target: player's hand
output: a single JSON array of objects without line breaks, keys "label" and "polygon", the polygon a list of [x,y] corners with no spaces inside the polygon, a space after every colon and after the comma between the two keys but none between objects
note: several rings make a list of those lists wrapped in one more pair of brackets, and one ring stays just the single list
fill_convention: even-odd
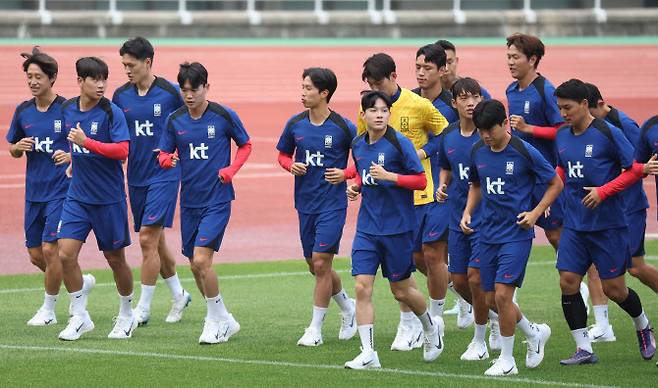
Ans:
[{"label": "player's hand", "polygon": [[57,166],[64,164],[70,163],[71,158],[71,154],[66,152],[62,150],[56,150],[53,154],[52,158],[54,162]]},{"label": "player's hand", "polygon": [[74,143],[80,146],[82,146],[87,138],[83,130],[80,126],[80,125],[79,121],[74,129],[73,127],[69,132],[67,138],[69,141]]},{"label": "player's hand", "polygon": [[469,226],[471,222],[471,215],[466,213],[464,213],[461,220],[460,219],[460,224],[459,224],[461,229],[464,234],[469,235],[473,234],[475,231],[469,227]]},{"label": "player's hand", "polygon": [[34,139],[31,137],[25,137],[20,140],[11,147],[16,151],[23,152],[31,152],[35,143]]},{"label": "player's hand", "polygon": [[436,193],[436,200],[441,203],[445,202],[448,198],[447,190],[447,186],[446,184],[442,184],[437,188]]},{"label": "player's hand", "polygon": [[176,167],[177,164],[180,159],[179,158],[177,153],[172,153],[171,156],[172,168]]},{"label": "player's hand", "polygon": [[524,229],[528,229],[533,228],[539,216],[539,215],[532,211],[528,211],[530,212],[522,212],[517,215],[517,220],[516,224],[520,226],[520,227]]},{"label": "player's hand", "polygon": [[544,217],[546,218],[550,217],[551,211],[551,207],[549,206],[544,212]]},{"label": "player's hand", "polygon": [[371,161],[371,165],[369,171],[370,175],[375,179],[383,181],[394,181],[396,178],[396,174],[391,173],[384,169],[384,167]]},{"label": "player's hand", "polygon": [[306,164],[298,162],[294,162],[291,166],[290,172],[295,176],[302,176],[306,174],[307,170]]},{"label": "player's hand", "polygon": [[341,183],[345,181],[345,174],[343,170],[338,168],[326,168],[324,176],[325,176],[325,180],[330,183],[336,185]]},{"label": "player's hand", "polygon": [[357,184],[353,184],[348,186],[346,192],[348,200],[353,201],[357,200],[358,197],[360,193],[360,188]]},{"label": "player's hand", "polygon": [[581,202],[582,202],[584,206],[590,209],[595,209],[602,201],[597,191],[597,187],[583,187],[584,190],[588,191],[588,194],[583,198]]},{"label": "player's hand", "polygon": [[523,117],[518,115],[510,115],[509,121],[510,123],[510,127],[524,133],[532,133],[532,127],[526,123]]},{"label": "player's hand", "polygon": [[69,164],[66,169],[65,174],[67,178],[72,178],[72,164]]},{"label": "player's hand", "polygon": [[646,175],[658,175],[658,159],[657,161],[658,155],[654,153],[647,163],[644,164],[643,169],[643,173]]}]

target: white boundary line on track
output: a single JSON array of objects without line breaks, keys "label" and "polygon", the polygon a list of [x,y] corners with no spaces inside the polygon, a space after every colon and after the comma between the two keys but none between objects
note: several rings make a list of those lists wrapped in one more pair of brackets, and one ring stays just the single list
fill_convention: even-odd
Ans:
[{"label": "white boundary line on track", "polygon": [[[169,359],[180,360],[204,361],[224,363],[284,367],[333,370],[343,370],[344,368],[338,365],[297,363],[293,362],[262,360],[254,360],[217,357],[170,354],[166,353],[121,351],[86,348],[49,347],[35,346],[24,346],[0,344],[0,349],[32,351],[48,351],[103,355]],[[537,380],[525,378],[510,377],[498,378],[487,377],[482,375],[471,375],[450,373],[408,370],[385,368],[365,371],[370,373],[393,374],[422,377],[431,377],[454,378],[473,380],[507,382],[512,383],[544,385],[568,387],[576,387],[611,388],[615,386],[607,386],[564,382],[560,381]]]}]

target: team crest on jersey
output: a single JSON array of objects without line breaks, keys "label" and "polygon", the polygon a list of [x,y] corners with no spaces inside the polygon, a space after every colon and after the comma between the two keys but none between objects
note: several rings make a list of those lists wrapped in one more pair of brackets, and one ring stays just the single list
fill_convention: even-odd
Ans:
[{"label": "team crest on jersey", "polygon": [[409,128],[409,117],[405,116],[404,116],[400,118],[400,124],[401,130],[408,130]]},{"label": "team crest on jersey", "polygon": [[94,121],[91,123],[91,127],[90,132],[92,135],[96,135],[98,131],[98,122]]},{"label": "team crest on jersey", "polygon": [[207,128],[208,134],[208,138],[211,139],[215,138],[215,126],[213,125],[208,125]]},{"label": "team crest on jersey", "polygon": [[514,161],[507,161],[506,164],[506,175],[513,175],[514,173]]},{"label": "team crest on jersey", "polygon": [[62,124],[61,120],[54,120],[53,125],[53,129],[55,133],[61,133],[62,128]]},{"label": "team crest on jersey", "polygon": [[332,148],[332,140],[333,140],[331,135],[325,135],[325,148]]},{"label": "team crest on jersey", "polygon": [[379,153],[378,155],[378,159],[377,163],[380,165],[384,165],[385,163],[385,154],[383,153]]},{"label": "team crest on jersey", "polygon": [[524,109],[523,109],[525,114],[529,114],[530,112],[530,101],[526,100],[524,104]]},{"label": "team crest on jersey", "polygon": [[593,145],[586,145],[585,153],[585,157],[591,158],[592,157],[593,149]]},{"label": "team crest on jersey", "polygon": [[153,107],[153,114],[156,118],[157,117],[161,116],[161,104],[154,104]]}]

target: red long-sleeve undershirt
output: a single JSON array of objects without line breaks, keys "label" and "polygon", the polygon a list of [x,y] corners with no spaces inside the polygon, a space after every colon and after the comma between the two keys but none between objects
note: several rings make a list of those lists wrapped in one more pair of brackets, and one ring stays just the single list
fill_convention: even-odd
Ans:
[{"label": "red long-sleeve undershirt", "polygon": [[177,150],[173,153],[169,153],[162,151],[160,151],[158,155],[158,159],[160,166],[164,169],[168,169],[173,168],[173,159],[174,157],[178,158],[178,154]]},{"label": "red long-sleeve undershirt", "polygon": [[357,172],[356,165],[352,164],[345,169],[343,171],[345,176],[345,180],[351,179],[355,179],[353,178],[357,177]]},{"label": "red long-sleeve undershirt", "polygon": [[537,138],[552,140],[556,139],[557,130],[564,124],[562,123],[553,126],[549,126],[545,127],[541,126],[532,126],[532,135]]},{"label": "red long-sleeve undershirt", "polygon": [[230,183],[234,177],[240,169],[246,162],[252,150],[252,145],[250,141],[248,141],[237,149],[235,157],[232,163],[228,166],[219,170],[218,176],[221,177],[224,183]]},{"label": "red long-sleeve undershirt", "polygon": [[278,162],[281,166],[283,168],[288,171],[290,171],[293,163],[293,156],[289,154],[280,151],[278,157]]},{"label": "red long-sleeve undershirt", "polygon": [[124,141],[116,143],[104,143],[90,138],[86,138],[82,146],[91,152],[115,160],[124,160],[128,157],[129,151],[129,141]]},{"label": "red long-sleeve undershirt", "polygon": [[396,184],[397,186],[411,190],[423,190],[426,188],[427,182],[426,176],[424,172],[412,175],[404,175],[398,174]]},{"label": "red long-sleeve undershirt", "polygon": [[[630,168],[624,171],[618,176],[609,182],[595,189],[601,200],[604,200],[624,190],[643,178],[644,176],[643,170],[644,164],[635,162]],[[566,177],[564,169],[560,166],[556,166],[556,172],[565,183],[566,181]]]}]

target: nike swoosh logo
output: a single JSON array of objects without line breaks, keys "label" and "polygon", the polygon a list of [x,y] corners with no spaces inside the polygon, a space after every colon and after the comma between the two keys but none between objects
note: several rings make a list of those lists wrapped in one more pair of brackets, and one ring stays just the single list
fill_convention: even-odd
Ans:
[{"label": "nike swoosh logo", "polygon": [[81,297],[83,295],[77,295],[76,298],[77,299]]},{"label": "nike swoosh logo", "polygon": [[130,336],[130,335],[132,331],[133,321],[131,321],[131,328],[128,330],[124,330],[124,332],[126,336]]},{"label": "nike swoosh logo", "polygon": [[429,232],[429,237],[434,237],[440,234],[437,232],[431,231],[433,232]]},{"label": "nike swoosh logo", "polygon": [[46,324],[46,325],[52,322],[53,320],[54,319],[50,319],[43,322]]},{"label": "nike swoosh logo", "polygon": [[121,240],[116,240],[114,241],[113,242],[114,245],[121,243]]},{"label": "nike swoosh logo", "polygon": [[23,126],[24,129],[28,129],[32,127],[32,124],[26,124]]},{"label": "nike swoosh logo", "polygon": [[359,161],[363,159],[363,157],[356,157],[356,160]]},{"label": "nike swoosh logo", "polygon": [[362,362],[362,366],[366,366],[371,364],[373,361],[373,359],[370,360],[366,362]]},{"label": "nike swoosh logo", "polygon": [[482,354],[478,354],[478,356],[480,360],[484,358],[486,354],[486,352]]},{"label": "nike swoosh logo", "polygon": [[503,374],[506,375],[510,373],[513,369],[513,367],[508,370],[507,371],[503,370]]},{"label": "nike swoosh logo", "polygon": [[443,346],[442,341],[440,333],[438,337],[439,341],[439,344],[437,346],[438,349],[442,349]]},{"label": "nike swoosh logo", "polygon": [[183,135],[187,133],[187,131],[177,131],[178,136],[179,135]]},{"label": "nike swoosh logo", "polygon": [[319,340],[315,340],[314,343],[316,345],[318,345],[320,341]]},{"label": "nike swoosh logo", "polygon": [[482,168],[486,167],[486,164],[480,164],[476,166],[478,167],[476,168]]},{"label": "nike swoosh logo", "polygon": [[604,336],[606,333],[604,333],[602,334],[593,336],[593,339],[598,339]]},{"label": "nike swoosh logo", "polygon": [[123,110],[124,114],[125,112],[129,112],[130,110],[130,108],[124,108]]},{"label": "nike swoosh logo", "polygon": [[82,324],[77,328],[76,327],[76,332],[79,332],[84,325],[84,323]]},{"label": "nike swoosh logo", "polygon": [[201,237],[200,236],[200,241],[207,241],[208,239],[209,238]]},{"label": "nike swoosh logo", "polygon": [[510,279],[514,276],[506,274],[505,274],[504,277],[506,279]]},{"label": "nike swoosh logo", "polygon": [[319,246],[321,247],[325,247],[329,245],[330,244],[324,243],[320,243]]},{"label": "nike swoosh logo", "polygon": [[158,217],[156,216],[149,216],[147,217],[149,221],[152,221],[156,219]]},{"label": "nike swoosh logo", "polygon": [[297,141],[300,141],[304,139],[304,137],[295,137],[296,142]]},{"label": "nike swoosh logo", "polygon": [[563,148],[559,150],[559,153],[563,153],[566,149],[567,148]]},{"label": "nike swoosh logo", "polygon": [[[226,331],[220,336],[225,337],[227,334],[229,329],[227,326]],[[220,335],[218,331],[217,334],[215,337],[217,339],[219,339]]]},{"label": "nike swoosh logo", "polygon": [[456,149],[448,149],[447,152],[448,154],[452,154],[455,150]]}]

